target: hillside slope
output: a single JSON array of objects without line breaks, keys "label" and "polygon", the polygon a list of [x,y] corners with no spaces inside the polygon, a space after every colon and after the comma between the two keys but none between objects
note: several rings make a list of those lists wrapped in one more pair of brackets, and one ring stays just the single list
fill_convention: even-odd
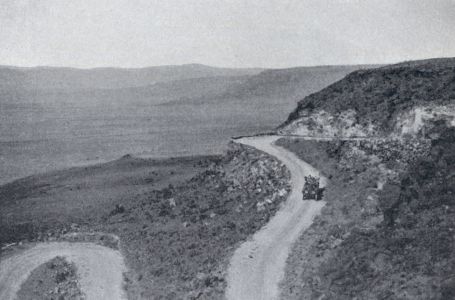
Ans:
[{"label": "hillside slope", "polygon": [[[343,79],[318,92],[306,97],[298,103],[297,108],[290,114],[288,120],[279,128],[284,132],[310,135],[316,131],[328,135],[357,135],[388,134],[400,129],[408,121],[413,122],[422,119],[420,110],[425,110],[425,114],[432,114],[434,110],[442,111],[446,114],[454,115],[454,108],[440,107],[452,103],[455,99],[455,58],[446,58],[407,62],[375,69],[359,70],[351,73]],[[403,113],[408,113],[411,120],[399,120]],[[431,112],[427,112],[428,107],[431,107]]]},{"label": "hillside slope", "polygon": [[398,184],[391,183],[385,186],[379,200],[383,220],[375,230],[367,231],[356,230],[345,240],[320,270],[320,275],[324,279],[320,288],[328,299],[351,299],[356,296],[362,299],[455,299],[455,251],[455,238],[452,232],[455,225],[455,200],[453,196],[455,192],[455,178],[453,174],[455,167],[455,128],[444,130],[440,138],[433,141],[429,155],[421,158],[410,164],[409,169],[401,175]]},{"label": "hillside slope", "polygon": [[[283,299],[454,299],[455,293],[453,276],[455,268],[454,204],[454,165],[455,129],[441,127],[439,137],[431,141],[423,140],[385,142],[380,144],[366,140],[361,142],[313,141],[294,139],[282,140],[281,144],[332,177],[325,194],[326,208],[310,229],[303,234],[295,245],[287,266],[286,280],[282,282]],[[382,186],[380,179],[387,168],[387,182]]]},{"label": "hillside slope", "polygon": [[[454,299],[455,293],[453,276],[455,268],[453,206],[455,127],[455,59],[433,59],[398,64],[371,70],[362,70],[351,73],[342,80],[302,100],[286,122],[278,129],[281,133],[295,135],[283,137],[278,144],[290,150],[319,169],[331,180],[324,194],[327,204],[320,217],[298,240],[288,261],[285,279],[282,283],[282,297],[286,299]],[[324,136],[328,139],[308,139],[307,136]],[[348,139],[356,136],[364,137],[360,139]]]},{"label": "hillside slope", "polygon": [[[274,157],[244,145],[230,143],[228,152],[224,156],[210,157],[187,157],[159,160],[147,160],[126,156],[116,161],[85,167],[80,167],[28,177],[0,187],[0,248],[10,243],[25,241],[39,242],[61,240],[66,233],[91,233],[98,232],[114,234],[120,237],[120,248],[130,273],[125,274],[126,290],[131,299],[222,299],[226,283],[225,277],[229,259],[237,246],[268,222],[286,198],[290,188],[288,184],[290,174],[286,167]],[[4,252],[0,249],[0,261]]]}]

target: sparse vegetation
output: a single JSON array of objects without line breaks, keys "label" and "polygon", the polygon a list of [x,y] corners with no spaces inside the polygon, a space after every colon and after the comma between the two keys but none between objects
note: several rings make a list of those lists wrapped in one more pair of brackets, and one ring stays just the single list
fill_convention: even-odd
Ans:
[{"label": "sparse vegetation", "polygon": [[[266,155],[242,146],[233,144],[231,149],[225,157],[212,163],[208,168],[183,184],[167,187],[154,191],[139,199],[126,203],[124,214],[108,216],[100,227],[104,231],[116,233],[120,236],[126,258],[136,274],[132,281],[137,280],[142,291],[140,296],[146,299],[150,298],[177,299],[187,298],[210,299],[222,299],[226,284],[225,272],[230,257],[237,245],[264,225],[278,208],[281,201],[285,199],[286,193],[279,195],[280,190],[287,190],[287,170],[278,162]],[[261,203],[266,197],[273,201]]]},{"label": "sparse vegetation", "polygon": [[[284,297],[291,299],[313,298],[336,299],[351,299],[355,297],[362,299],[450,299],[454,296],[452,279],[455,258],[452,251],[455,241],[451,232],[453,216],[451,210],[454,190],[451,174],[454,168],[455,129],[441,128],[438,139],[432,141],[418,140],[394,141],[375,143],[370,141],[356,142],[324,142],[283,139],[280,144],[290,149],[331,177],[324,200],[328,201],[327,207],[309,230],[302,235],[291,255],[283,289]],[[380,182],[385,178],[389,179],[382,189]]]},{"label": "sparse vegetation", "polygon": [[[140,197],[151,191],[184,181],[192,177],[200,171],[205,169],[215,157],[189,157],[160,160],[148,160],[131,157],[125,157],[113,162],[86,167],[73,168],[24,178],[0,187],[0,245],[25,240],[40,240],[84,228],[102,222],[102,217],[113,212],[119,212],[125,209],[125,202],[134,197]],[[173,176],[169,175],[171,171],[175,172]]]},{"label": "sparse vegetation", "polygon": [[77,300],[84,299],[84,295],[81,291],[78,279],[77,270],[75,265],[66,261],[66,259],[62,257],[57,257],[40,266],[32,272],[26,281],[22,285],[17,295],[17,298],[23,300],[46,299],[59,299]]},{"label": "sparse vegetation", "polygon": [[376,299],[390,298],[397,299],[451,299],[455,297],[455,284],[453,277],[455,270],[454,238],[455,218],[455,179],[452,175],[455,168],[455,128],[445,130],[438,139],[433,141],[429,156],[420,158],[409,166],[409,169],[400,176],[399,184],[393,183],[387,184],[380,195],[379,200],[383,220],[374,231],[355,231],[344,241],[327,262],[323,264],[320,270],[323,290],[328,299],[351,298],[356,295],[361,298]]},{"label": "sparse vegetation", "polygon": [[[225,271],[231,254],[239,243],[243,241],[266,223],[287,196],[289,175],[287,169],[272,157],[244,146],[232,144],[229,152],[222,157],[187,159],[174,159],[175,163],[171,161],[155,162],[146,167],[131,157],[106,165],[58,172],[58,176],[54,175],[45,176],[48,187],[45,194],[40,197],[42,203],[53,203],[53,195],[59,191],[59,187],[70,173],[72,185],[79,186],[90,174],[102,182],[104,198],[98,199],[99,206],[92,205],[89,212],[73,210],[67,207],[65,199],[52,206],[40,205],[41,209],[34,212],[37,216],[47,215],[51,212],[61,211],[59,220],[46,218],[34,219],[32,233],[24,230],[21,235],[14,235],[25,215],[19,213],[2,224],[3,239],[5,243],[26,238],[33,240],[72,239],[61,235],[68,232],[101,232],[115,234],[120,237],[120,249],[131,272],[126,275],[126,288],[131,297],[166,299],[196,298],[201,299],[219,299],[223,297],[225,285]],[[5,207],[10,210],[33,201],[33,195],[39,194],[40,185],[32,178],[2,187],[3,195],[9,194],[14,201],[9,201]],[[118,179],[115,175],[119,168],[125,168],[131,176],[122,186],[122,196],[112,199],[108,197],[119,188]],[[71,188],[71,194],[78,193],[91,186],[86,186],[79,190]],[[86,237],[94,241],[98,238],[81,234],[76,240]],[[16,194],[12,191],[23,192],[27,194]],[[74,226],[75,219],[79,219],[78,225]],[[156,178],[151,184],[149,177]],[[126,168],[132,162],[133,168]],[[88,213],[90,218],[81,215]],[[169,176],[172,169],[174,176]],[[118,176],[123,179],[124,173]]]}]

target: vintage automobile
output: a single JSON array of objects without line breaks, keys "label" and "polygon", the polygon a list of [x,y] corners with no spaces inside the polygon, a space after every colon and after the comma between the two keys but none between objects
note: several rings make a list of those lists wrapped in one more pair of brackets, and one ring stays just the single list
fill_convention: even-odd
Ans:
[{"label": "vintage automobile", "polygon": [[320,200],[323,198],[324,188],[321,188],[319,183],[319,179],[320,178],[309,175],[310,176],[305,176],[305,183],[302,192],[303,196],[303,200]]}]

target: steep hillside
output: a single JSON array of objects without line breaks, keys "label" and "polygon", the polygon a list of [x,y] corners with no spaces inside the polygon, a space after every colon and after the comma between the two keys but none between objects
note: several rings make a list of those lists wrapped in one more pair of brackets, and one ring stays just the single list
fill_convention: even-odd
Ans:
[{"label": "steep hillside", "polygon": [[444,130],[439,138],[433,141],[429,155],[421,158],[410,165],[408,170],[401,175],[398,184],[391,183],[385,186],[379,198],[379,202],[383,219],[376,229],[371,231],[354,231],[340,246],[332,257],[321,267],[320,271],[324,282],[320,288],[328,299],[351,299],[354,295],[362,299],[455,299],[455,281],[453,276],[455,271],[455,238],[453,232],[455,224],[455,200],[453,196],[455,192],[455,179],[453,172],[455,168],[455,128]]},{"label": "steep hillside", "polygon": [[[318,92],[306,97],[298,103],[297,107],[287,120],[280,128],[283,132],[307,135],[319,134],[330,135],[362,135],[385,134],[400,130],[403,124],[421,120],[421,110],[431,110],[430,115],[435,111],[440,111],[453,117],[455,110],[444,106],[455,101],[455,58],[447,58],[408,62],[374,69],[360,70],[353,72],[341,80]],[[409,116],[408,120],[398,120],[406,112]]]},{"label": "steep hillside", "polygon": [[[454,299],[455,295],[453,276],[455,268],[453,250],[455,243],[453,232],[453,182],[455,135],[455,59],[434,59],[403,63],[371,70],[362,70],[351,73],[342,80],[300,101],[297,108],[279,129],[282,133],[295,135],[283,137],[278,143],[313,165],[331,180],[323,195],[327,205],[310,229],[302,234],[288,260],[286,279],[282,284],[282,296],[287,299]],[[301,136],[325,136],[331,139],[306,139]],[[365,139],[337,139],[362,135]]]},{"label": "steep hillside", "polygon": [[[311,229],[303,234],[295,246],[288,263],[287,279],[283,284],[284,299],[454,299],[455,292],[453,275],[455,271],[454,203],[455,129],[441,127],[439,137],[431,141],[415,140],[407,147],[405,143],[385,143],[368,147],[369,142],[359,144],[354,142],[328,142],[296,140],[283,140],[281,144],[334,177],[324,195],[328,205],[320,218],[316,220]],[[378,182],[380,170],[388,167],[396,176],[389,176],[387,183],[382,187]]]},{"label": "steep hillside", "polygon": [[18,67],[0,66],[0,90],[11,89],[31,90],[52,89],[76,90],[85,89],[103,89],[147,86],[155,83],[194,78],[224,76],[236,76],[253,75],[259,73],[262,69],[239,69],[219,68],[196,64],[187,64],[189,65],[171,66],[161,66],[133,69],[109,68],[83,69],[52,67],[20,68]]}]

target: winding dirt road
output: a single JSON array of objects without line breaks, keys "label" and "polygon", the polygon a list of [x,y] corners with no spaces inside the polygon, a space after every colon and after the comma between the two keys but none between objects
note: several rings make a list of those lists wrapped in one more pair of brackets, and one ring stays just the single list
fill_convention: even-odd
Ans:
[{"label": "winding dirt road", "polygon": [[53,243],[41,243],[34,247],[15,255],[0,261],[0,299],[5,300],[15,299],[21,285],[35,268],[57,256],[63,256],[69,261],[75,263],[80,280],[81,288],[87,299],[107,299],[111,300],[126,299],[123,287],[123,273],[126,269],[123,259],[119,251],[91,243],[51,242]]},{"label": "winding dirt road", "polygon": [[[292,153],[273,143],[281,136],[263,136],[243,138],[235,141],[250,146],[274,156],[283,162],[291,172],[291,184],[292,190],[287,200],[282,207],[270,221],[248,241],[242,244],[235,252],[231,260],[228,272],[228,285],[226,293],[227,300],[261,300],[278,299],[279,295],[278,283],[284,278],[285,263],[292,245],[303,231],[311,225],[314,217],[319,214],[325,203],[324,201],[302,201],[302,191],[304,183],[304,177],[310,175],[316,175],[320,176],[318,171]],[[326,179],[321,177],[321,185],[326,185]]]}]

